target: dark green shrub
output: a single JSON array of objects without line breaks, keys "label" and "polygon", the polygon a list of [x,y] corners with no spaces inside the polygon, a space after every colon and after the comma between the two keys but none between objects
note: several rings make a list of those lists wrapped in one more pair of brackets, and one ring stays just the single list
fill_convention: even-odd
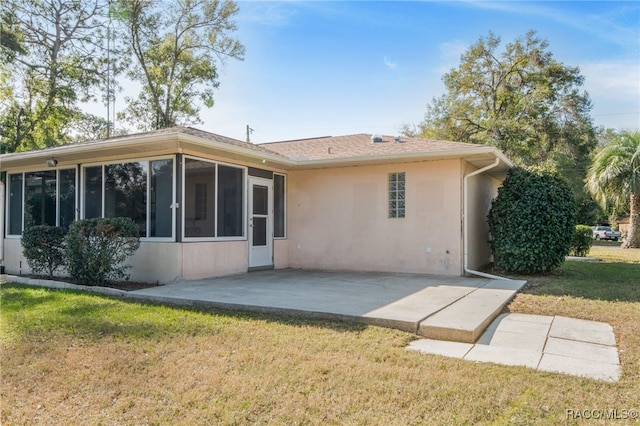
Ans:
[{"label": "dark green shrub", "polygon": [[570,250],[574,232],[575,206],[571,190],[567,183],[556,175],[536,172],[514,167],[508,174],[493,203],[488,218],[492,239],[491,243],[496,268],[507,273],[526,274],[545,273],[560,266]]},{"label": "dark green shrub", "polygon": [[574,256],[582,257],[586,256],[589,252],[592,246],[593,240],[593,231],[591,227],[586,225],[575,225],[571,249],[570,253]]},{"label": "dark green shrub", "polygon": [[23,253],[32,272],[37,273],[46,273],[51,278],[55,271],[60,267],[65,265],[65,254],[64,243],[66,230],[60,227],[44,225],[38,225],[26,228],[23,232],[21,242],[23,249]]},{"label": "dark green shrub", "polygon": [[79,282],[88,285],[100,285],[106,280],[128,279],[129,275],[125,272],[131,267],[122,263],[139,248],[138,228],[135,222],[128,218],[102,218],[77,221],[71,224],[66,241],[66,251],[68,259],[68,273]]}]

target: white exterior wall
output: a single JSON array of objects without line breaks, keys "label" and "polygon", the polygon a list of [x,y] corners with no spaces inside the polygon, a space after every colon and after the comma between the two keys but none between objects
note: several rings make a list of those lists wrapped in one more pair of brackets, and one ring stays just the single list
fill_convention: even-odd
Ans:
[{"label": "white exterior wall", "polygon": [[[290,267],[298,268],[408,272],[459,276],[462,272],[461,231],[461,162],[457,160],[438,161],[300,171],[290,173],[288,183],[288,254]],[[406,172],[406,218],[388,218],[388,173]]]}]

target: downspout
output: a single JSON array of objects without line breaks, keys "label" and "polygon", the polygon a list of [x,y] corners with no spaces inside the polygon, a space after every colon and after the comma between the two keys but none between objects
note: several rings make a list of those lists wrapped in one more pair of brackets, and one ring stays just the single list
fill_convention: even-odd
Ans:
[{"label": "downspout", "polygon": [[4,259],[4,228],[5,222],[4,218],[5,206],[6,205],[5,200],[5,186],[4,182],[0,181],[0,265]]},{"label": "downspout", "polygon": [[468,224],[468,180],[469,178],[482,173],[498,166],[501,160],[496,156],[495,162],[491,164],[468,174],[464,176],[463,183],[463,229],[464,251],[464,272],[468,274],[480,276],[485,278],[507,280],[508,278],[493,275],[469,269],[468,264],[469,239]]}]

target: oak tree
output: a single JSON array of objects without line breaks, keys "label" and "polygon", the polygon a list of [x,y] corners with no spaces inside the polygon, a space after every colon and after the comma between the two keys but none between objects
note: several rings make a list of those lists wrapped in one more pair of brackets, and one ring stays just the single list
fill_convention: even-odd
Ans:
[{"label": "oak tree", "polygon": [[526,35],[506,44],[501,51],[501,39],[492,33],[473,44],[461,57],[460,64],[443,76],[446,91],[442,96],[434,98],[428,106],[424,120],[413,132],[405,131],[421,137],[493,145],[502,151],[519,166],[544,166],[548,169],[560,171],[569,181],[575,194],[584,193],[582,188],[590,153],[596,145],[596,133],[590,117],[591,103],[588,94],[581,90],[584,80],[578,67],[567,66],[556,60],[549,50],[549,43],[530,31]]}]

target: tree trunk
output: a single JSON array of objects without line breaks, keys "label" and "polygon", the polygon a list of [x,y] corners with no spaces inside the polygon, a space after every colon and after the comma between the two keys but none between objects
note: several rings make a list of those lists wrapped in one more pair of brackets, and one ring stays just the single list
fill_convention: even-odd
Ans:
[{"label": "tree trunk", "polygon": [[626,241],[622,246],[622,248],[640,248],[640,193],[636,193],[632,192],[630,198],[630,218],[629,229]]}]

